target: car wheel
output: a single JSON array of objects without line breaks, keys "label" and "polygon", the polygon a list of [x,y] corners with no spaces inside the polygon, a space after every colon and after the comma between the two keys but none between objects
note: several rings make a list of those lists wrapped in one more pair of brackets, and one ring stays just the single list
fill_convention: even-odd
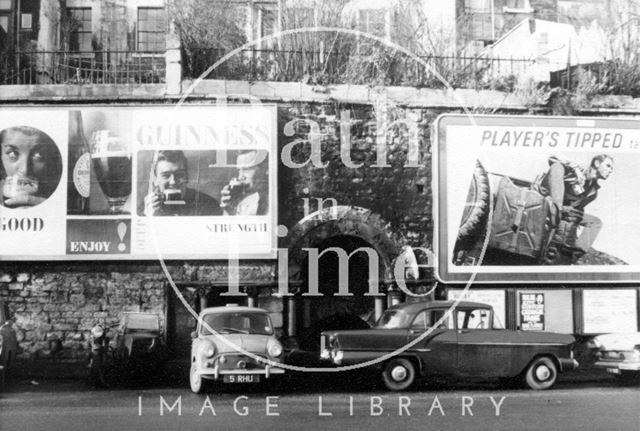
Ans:
[{"label": "car wheel", "polygon": [[199,394],[203,393],[205,388],[205,382],[200,373],[198,373],[196,368],[195,363],[191,366],[189,375],[190,387],[193,393]]},{"label": "car wheel", "polygon": [[550,357],[539,357],[533,361],[527,370],[525,378],[527,384],[531,389],[538,390],[550,389],[556,381],[558,374],[556,365]]},{"label": "car wheel", "polygon": [[465,207],[463,211],[461,222],[457,237],[458,241],[462,241],[473,235],[477,228],[482,227],[483,220],[489,209],[489,181],[487,172],[478,160],[473,173],[473,174],[466,201]]},{"label": "car wheel", "polygon": [[402,391],[411,387],[415,380],[416,374],[416,370],[414,365],[410,360],[403,358],[396,358],[389,361],[384,367],[382,375],[385,386],[390,390],[395,391]]}]

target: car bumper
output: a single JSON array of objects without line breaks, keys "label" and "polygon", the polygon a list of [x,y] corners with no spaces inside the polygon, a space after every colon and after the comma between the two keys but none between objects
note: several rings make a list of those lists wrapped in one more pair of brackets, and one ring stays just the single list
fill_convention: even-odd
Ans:
[{"label": "car bumper", "polygon": [[606,370],[612,369],[610,370],[616,369],[622,371],[640,371],[640,363],[634,362],[623,362],[601,361],[597,361],[594,365],[594,367],[603,368],[608,369]]},{"label": "car bumper", "polygon": [[223,375],[253,375],[257,374],[259,375],[263,375],[267,378],[273,375],[281,375],[285,373],[284,369],[276,367],[267,366],[262,369],[221,369],[217,367],[198,370],[197,372],[203,377],[208,378],[212,378],[216,380]]},{"label": "car bumper", "polygon": [[578,368],[579,364],[576,359],[570,358],[561,358],[559,359],[560,367],[562,372],[574,370],[574,369]]}]

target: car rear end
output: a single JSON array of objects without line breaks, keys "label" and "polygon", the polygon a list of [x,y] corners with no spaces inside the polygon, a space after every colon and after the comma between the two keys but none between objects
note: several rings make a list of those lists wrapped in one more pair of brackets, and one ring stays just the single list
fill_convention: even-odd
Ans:
[{"label": "car rear end", "polygon": [[596,337],[592,340],[591,345],[595,350],[596,360],[594,367],[605,369],[608,373],[620,376],[625,375],[633,375],[640,376],[640,336],[636,332],[631,334],[608,334]]}]

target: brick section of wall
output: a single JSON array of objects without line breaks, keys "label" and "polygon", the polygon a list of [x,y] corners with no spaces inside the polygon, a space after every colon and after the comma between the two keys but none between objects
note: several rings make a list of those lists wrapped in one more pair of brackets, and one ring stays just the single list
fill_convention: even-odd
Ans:
[{"label": "brick section of wall", "polygon": [[89,330],[99,322],[109,325],[117,324],[123,311],[146,311],[162,313],[164,306],[163,277],[160,273],[99,271],[89,272],[78,270],[68,271],[61,266],[51,265],[41,266],[31,265],[31,272],[5,272],[1,274],[0,297],[8,301],[10,309],[16,318],[15,326],[20,347],[19,359],[40,359],[77,360],[87,358]]},{"label": "brick section of wall", "polygon": [[[388,124],[408,116],[417,121],[420,158],[420,167],[407,167],[408,138],[401,127],[395,127],[388,131],[388,142],[387,167],[376,167],[376,123],[381,114],[369,106],[358,105],[318,104],[299,103],[279,106],[279,148],[281,155],[284,146],[296,139],[311,141],[312,127],[307,121],[295,121],[295,136],[285,136],[283,131],[286,124],[296,119],[309,120],[318,125],[322,150],[322,162],[329,164],[323,168],[314,167],[311,163],[302,168],[289,168],[281,164],[279,168],[279,222],[290,228],[305,216],[305,198],[308,203],[310,214],[318,209],[317,199],[335,199],[338,205],[352,205],[364,207],[378,214],[390,224],[397,237],[397,242],[406,242],[413,246],[430,246],[432,228],[430,130],[430,125],[441,111],[432,109],[427,110],[387,108]],[[342,111],[349,112],[351,135],[351,161],[363,167],[353,168],[346,167],[340,157],[340,124]],[[295,145],[292,157],[293,161],[300,163],[310,158],[310,144]]]},{"label": "brick section of wall", "polygon": [[[164,287],[166,277],[157,263],[138,264],[132,263],[89,263],[85,265],[58,263],[25,263],[0,268],[0,298],[8,302],[10,310],[16,319],[15,326],[19,344],[18,361],[24,361],[44,359],[54,362],[74,362],[83,361],[87,358],[90,329],[96,324],[116,325],[120,320],[122,313],[128,311],[156,312],[164,318],[166,302]],[[212,263],[206,264],[185,263],[181,265],[169,265],[169,270],[174,281],[204,280],[215,281],[225,280],[228,274],[226,262]],[[264,281],[273,279],[274,266],[271,262],[247,261],[241,264],[240,279]],[[281,312],[283,307],[266,300],[265,307],[273,313]]]}]

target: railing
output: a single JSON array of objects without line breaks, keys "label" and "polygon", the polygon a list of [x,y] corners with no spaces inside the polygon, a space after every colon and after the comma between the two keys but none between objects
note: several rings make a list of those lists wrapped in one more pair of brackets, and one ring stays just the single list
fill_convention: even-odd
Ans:
[{"label": "railing", "polygon": [[[526,76],[537,63],[532,59],[430,56],[420,57],[420,62],[405,55],[396,53],[389,50],[349,53],[294,50],[245,50],[230,57],[215,68],[210,67],[223,58],[226,52],[218,49],[204,48],[190,51],[183,59],[184,75],[189,78],[218,79],[229,79],[251,81],[258,81],[262,80],[304,82],[316,84],[350,84],[408,86],[438,88],[446,87],[445,82],[457,88],[493,88],[497,81],[509,77]],[[547,63],[541,66],[552,69],[556,66],[559,69],[566,65],[551,65]]]},{"label": "railing", "polygon": [[161,83],[165,81],[165,56],[164,51],[160,52],[138,51],[90,51],[80,52],[58,51],[15,51],[0,54],[0,85],[41,84],[128,84]]},{"label": "railing", "polygon": [[[457,88],[483,89],[488,88],[509,90],[508,86],[515,82],[516,78],[529,74],[533,67],[540,66],[549,70],[563,69],[567,65],[542,65],[531,59],[470,57],[424,56],[419,61],[390,49],[361,49],[345,52],[335,51],[276,50],[245,50],[230,57],[214,69],[210,67],[223,58],[226,52],[220,49],[204,48],[183,52],[183,71],[186,78],[225,79],[252,81],[277,81],[302,82],[321,85],[340,84],[403,86],[434,88],[445,88],[447,84]],[[166,68],[164,52],[100,51],[73,52],[65,51],[23,51],[0,54],[0,85],[39,84],[65,84],[72,85],[95,84],[130,84],[165,83]]]}]

